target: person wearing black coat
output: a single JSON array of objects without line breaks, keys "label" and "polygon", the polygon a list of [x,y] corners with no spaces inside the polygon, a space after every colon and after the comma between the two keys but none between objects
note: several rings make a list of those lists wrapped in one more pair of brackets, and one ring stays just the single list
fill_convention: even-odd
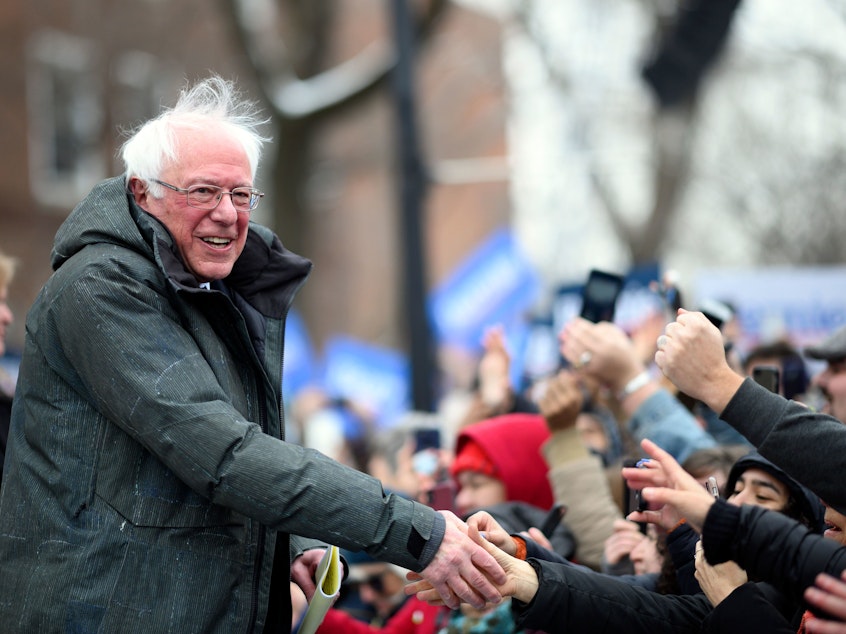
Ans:
[{"label": "person wearing black coat", "polygon": [[[748,505],[736,506],[712,498],[665,452],[649,441],[643,441],[642,446],[661,467],[649,470],[623,470],[630,486],[644,487],[642,494],[653,510],[633,514],[631,519],[642,521],[651,516],[653,520],[667,512],[683,515],[691,526],[702,534],[702,555],[710,566],[731,560],[743,567],[751,578],[764,579],[801,609],[807,608],[803,595],[821,572],[838,577],[846,568],[846,550],[836,539],[828,539],[809,527],[779,513]],[[772,598],[760,595],[747,584],[734,591],[711,615],[712,632],[744,632],[744,623],[758,623],[755,631],[779,632],[796,631],[796,618],[782,613],[788,623],[780,619],[765,603],[773,603]],[[764,622],[769,624],[766,629],[758,629]]]},{"label": "person wearing black coat", "polygon": [[[782,625],[794,632],[803,612],[795,599],[784,596],[770,584],[762,582],[744,583],[737,595],[716,613],[706,594],[662,595],[622,578],[603,575],[574,565],[554,561],[527,542],[527,560],[523,562],[502,555],[500,562],[514,585],[502,591],[516,599],[512,602],[517,627],[554,632],[602,632],[659,633],[749,631],[741,629],[725,629],[724,621],[735,624],[729,608],[741,597],[747,594],[759,621]],[[772,500],[772,507],[801,519],[818,531],[822,525],[822,509],[815,495],[794,481],[780,469],[753,451],[738,461],[730,472],[726,490],[738,502],[764,495],[758,488],[765,487],[763,471],[786,488],[780,501]],[[501,542],[494,532],[501,529],[486,517],[469,518],[468,523],[483,531],[492,545]],[[680,538],[680,543],[691,544],[693,529],[681,527],[687,535]],[[690,476],[685,474],[712,504],[715,500]],[[748,472],[751,477],[748,482],[742,476]],[[658,521],[653,511],[648,519]]]}]

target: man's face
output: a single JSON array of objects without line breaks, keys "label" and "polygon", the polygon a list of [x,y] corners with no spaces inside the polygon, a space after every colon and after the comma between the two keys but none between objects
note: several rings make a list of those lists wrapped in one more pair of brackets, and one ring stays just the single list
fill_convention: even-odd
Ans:
[{"label": "man's face", "polygon": [[825,397],[826,401],[823,411],[833,416],[842,422],[846,423],[846,359],[834,359],[827,361],[827,368],[813,378],[813,383],[819,387]]},{"label": "man's face", "polygon": [[388,618],[406,597],[404,593],[405,579],[397,574],[393,568],[387,564],[381,562],[372,564],[357,564],[356,577],[362,580],[358,584],[360,598],[365,603],[371,605],[382,618]]},{"label": "man's face", "polygon": [[[201,283],[227,278],[244,247],[248,231],[249,213],[235,211],[229,195],[224,195],[215,210],[201,210],[188,205],[185,194],[165,188],[163,197],[156,199],[147,192],[135,190],[146,186],[136,180],[132,185],[136,200],[140,206],[163,223],[172,235],[186,267]],[[236,187],[249,187],[253,185],[250,165],[242,146],[221,128],[202,131],[185,130],[179,131],[178,158],[162,172],[160,180],[184,189],[201,184],[220,186],[227,192]]]},{"label": "man's face", "polygon": [[471,510],[501,503],[507,500],[507,493],[505,485],[502,481],[482,473],[468,470],[457,473],[456,482],[459,488],[455,498],[456,513],[461,517]]}]

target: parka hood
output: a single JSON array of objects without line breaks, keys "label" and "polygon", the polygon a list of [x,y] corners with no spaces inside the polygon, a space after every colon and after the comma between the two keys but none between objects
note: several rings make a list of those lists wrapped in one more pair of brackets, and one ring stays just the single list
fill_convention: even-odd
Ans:
[{"label": "parka hood", "polygon": [[89,193],[74,209],[58,230],[51,255],[51,264],[54,270],[58,270],[67,260],[88,245],[97,244],[112,244],[150,255],[152,246],[145,241],[130,211],[132,205],[122,176],[108,179],[95,186]]},{"label": "parka hood", "polygon": [[733,465],[727,478],[726,487],[727,495],[731,493],[741,475],[746,471],[753,468],[765,471],[780,481],[786,486],[801,512],[810,523],[809,528],[817,533],[821,533],[823,529],[825,510],[820,501],[819,497],[780,468],[753,450],[740,458]]},{"label": "parka hood", "polygon": [[475,444],[486,456],[494,470],[496,478],[504,483],[509,501],[521,501],[548,511],[555,500],[547,474],[548,467],[541,450],[542,445],[550,438],[550,432],[543,417],[537,414],[515,413],[487,419],[462,428],[457,438],[455,450],[456,458],[452,468],[453,477],[457,476],[461,461],[460,456],[465,449]]},{"label": "parka hood", "polygon": [[[177,289],[196,289],[199,285],[197,280],[185,267],[172,237],[163,224],[135,204],[125,186],[125,177],[119,176],[102,181],[77,205],[57,232],[51,256],[51,266],[57,271],[66,261],[89,245],[110,245],[135,251],[154,261]],[[298,287],[306,278],[312,266],[311,262],[285,249],[273,232],[251,221],[244,250],[225,282],[265,316],[280,317],[287,309],[291,294],[275,292],[283,288]]]}]

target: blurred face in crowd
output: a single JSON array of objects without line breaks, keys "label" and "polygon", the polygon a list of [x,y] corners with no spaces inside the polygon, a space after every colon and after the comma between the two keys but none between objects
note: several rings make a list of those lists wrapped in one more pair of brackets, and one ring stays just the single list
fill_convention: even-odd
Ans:
[{"label": "blurred face in crowd", "polygon": [[8,333],[8,328],[13,321],[13,315],[8,305],[8,290],[7,285],[3,284],[0,287],[0,357],[4,356],[6,350],[5,345],[5,340]]},{"label": "blurred face in crowd", "polygon": [[842,546],[846,546],[846,516],[827,505],[823,502],[825,509],[825,517],[824,515],[825,529],[824,536],[837,542]]},{"label": "blurred face in crowd", "polygon": [[[163,198],[155,198],[146,190],[147,184],[133,178],[130,185],[139,206],[163,223],[172,235],[186,268],[201,282],[223,279],[228,276],[245,245],[250,213],[235,210],[230,195],[223,195],[215,210],[202,210],[188,205],[185,194],[164,187]],[[250,164],[241,144],[230,134],[221,129],[199,131],[186,129],[179,132],[178,159],[162,171],[160,180],[183,189],[198,185],[214,185],[228,192],[237,187],[249,187],[253,185]]]},{"label": "blurred face in crowd", "polygon": [[482,473],[470,470],[463,470],[456,475],[456,481],[459,489],[455,499],[456,512],[461,517],[471,510],[501,503],[507,500],[507,493],[505,485],[502,481]]},{"label": "blurred face in crowd", "polygon": [[735,484],[734,491],[729,493],[727,500],[729,503],[737,505],[748,504],[754,505],[780,512],[786,508],[789,500],[789,491],[786,485],[767,472],[760,469],[750,468],[742,473]]},{"label": "blurred face in crowd", "polygon": [[363,602],[373,607],[379,616],[385,618],[391,615],[397,606],[405,600],[405,595],[404,591],[405,581],[404,577],[398,574],[395,568],[388,564],[378,563],[357,565],[355,574],[359,595]]},{"label": "blurred face in crowd", "polygon": [[819,387],[825,397],[826,401],[823,411],[833,416],[842,422],[846,423],[846,359],[834,359],[827,362],[827,368],[813,378],[813,383]]}]

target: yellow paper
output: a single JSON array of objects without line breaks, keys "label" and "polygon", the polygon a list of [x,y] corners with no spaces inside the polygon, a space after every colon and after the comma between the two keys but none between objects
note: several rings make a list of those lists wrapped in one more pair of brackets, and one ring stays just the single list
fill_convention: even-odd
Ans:
[{"label": "yellow paper", "polygon": [[309,605],[297,634],[313,634],[321,624],[328,610],[333,604],[339,595],[342,579],[342,567],[338,546],[330,546],[326,551],[317,568],[315,578],[317,588]]}]

